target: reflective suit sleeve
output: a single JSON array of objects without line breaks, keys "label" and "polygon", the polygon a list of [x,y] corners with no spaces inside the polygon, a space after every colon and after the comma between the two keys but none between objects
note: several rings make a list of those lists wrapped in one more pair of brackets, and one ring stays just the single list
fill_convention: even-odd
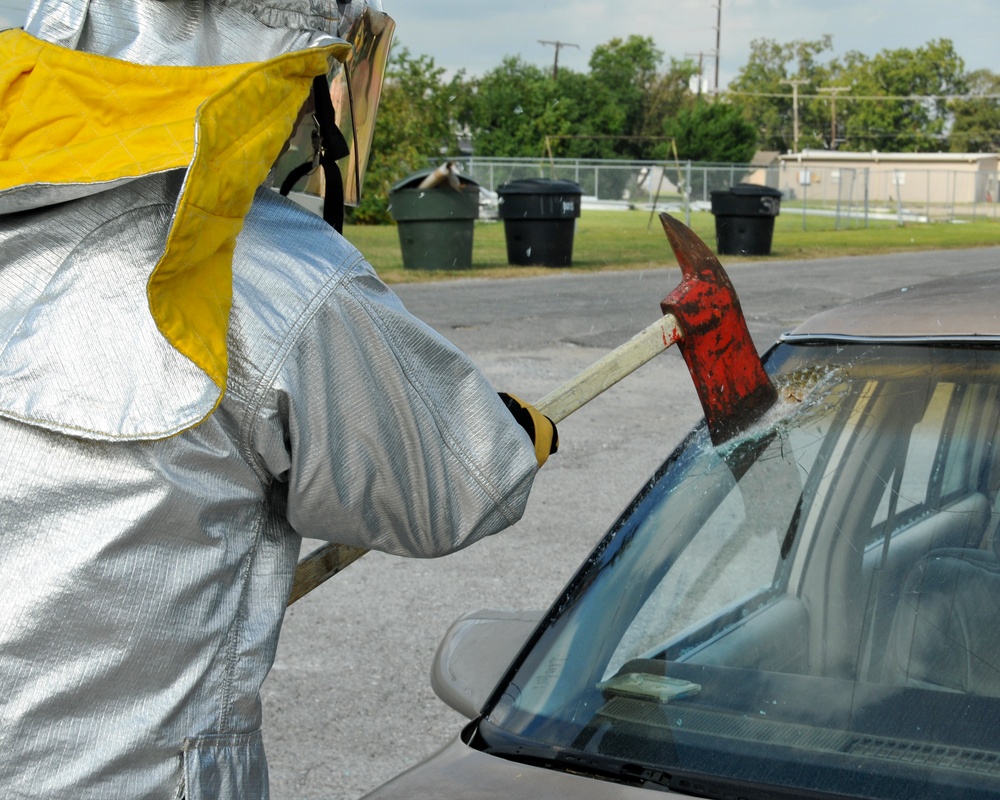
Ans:
[{"label": "reflective suit sleeve", "polygon": [[359,262],[325,298],[312,307],[285,359],[275,387],[286,426],[287,471],[277,477],[287,482],[287,519],[299,534],[404,555],[425,557],[443,555],[511,525],[521,517],[537,464],[532,442],[475,365],[436,332],[414,318],[365,263]]}]

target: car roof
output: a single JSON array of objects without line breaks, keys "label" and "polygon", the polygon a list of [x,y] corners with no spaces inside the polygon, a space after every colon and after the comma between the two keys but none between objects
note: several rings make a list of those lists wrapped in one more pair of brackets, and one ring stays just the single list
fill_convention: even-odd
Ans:
[{"label": "car roof", "polygon": [[1000,268],[953,277],[945,278],[880,293],[815,315],[781,337],[782,341],[831,340],[887,341],[904,340],[1000,340]]}]

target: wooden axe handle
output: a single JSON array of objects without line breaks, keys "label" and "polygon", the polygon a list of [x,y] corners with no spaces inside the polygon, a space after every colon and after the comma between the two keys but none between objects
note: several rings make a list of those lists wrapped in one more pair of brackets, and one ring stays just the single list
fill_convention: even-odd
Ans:
[{"label": "wooden axe handle", "polygon": [[309,554],[298,563],[287,605],[289,606],[338,573],[368,552],[365,548],[335,543],[327,543]]},{"label": "wooden axe handle", "polygon": [[629,340],[535,403],[537,409],[556,423],[561,421],[647,362],[680,339],[681,333],[676,317],[668,313]]},{"label": "wooden axe handle", "polygon": [[[561,421],[682,338],[682,332],[674,315],[668,313],[626,342],[544,397],[535,404],[537,409],[556,423]],[[365,548],[333,543],[329,543],[310,553],[298,564],[288,604],[292,604],[368,552]]]}]

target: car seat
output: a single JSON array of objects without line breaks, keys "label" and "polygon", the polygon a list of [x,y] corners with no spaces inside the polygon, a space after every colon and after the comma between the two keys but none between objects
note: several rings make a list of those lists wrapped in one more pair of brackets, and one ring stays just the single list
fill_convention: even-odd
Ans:
[{"label": "car seat", "polygon": [[995,538],[992,549],[951,548],[932,551],[915,563],[904,580],[888,642],[886,680],[893,684],[962,692],[1000,698],[1000,582],[1000,556]]}]

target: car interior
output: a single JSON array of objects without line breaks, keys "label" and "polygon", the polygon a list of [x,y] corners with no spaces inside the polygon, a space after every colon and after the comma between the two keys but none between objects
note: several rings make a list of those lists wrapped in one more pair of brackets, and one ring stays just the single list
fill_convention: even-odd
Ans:
[{"label": "car interior", "polygon": [[[829,392],[839,394],[835,420],[821,416],[781,433],[748,469],[727,485],[716,481],[715,491],[723,496],[707,520],[692,513],[679,515],[695,526],[705,552],[663,553],[670,558],[670,589],[677,595],[688,557],[697,576],[669,605],[671,619],[698,619],[697,596],[713,595],[703,608],[720,608],[719,593],[739,610],[740,624],[728,625],[725,611],[641,655],[704,664],[894,684],[928,686],[1000,697],[1000,661],[991,611],[1000,573],[1000,507],[1000,439],[997,383],[887,379],[875,370]],[[664,603],[661,586],[650,585],[644,604]],[[634,627],[658,629],[642,610],[635,615]],[[695,533],[677,535],[681,526],[675,524],[673,542],[694,543]],[[762,485],[770,488],[770,499],[759,509]],[[729,578],[719,564],[728,559],[733,566]],[[717,516],[719,533],[705,537]],[[702,486],[699,501],[712,494]]]}]

